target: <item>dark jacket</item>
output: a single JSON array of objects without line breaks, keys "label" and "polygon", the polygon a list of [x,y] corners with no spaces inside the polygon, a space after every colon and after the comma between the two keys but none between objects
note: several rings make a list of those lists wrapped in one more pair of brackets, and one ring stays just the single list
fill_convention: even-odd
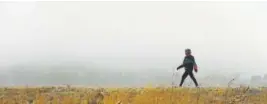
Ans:
[{"label": "dark jacket", "polygon": [[194,66],[196,66],[196,62],[195,61],[194,56],[190,55],[186,56],[185,55],[183,62],[184,63],[180,65],[177,69],[179,69],[183,67],[185,68],[185,69],[190,71],[194,69]]}]

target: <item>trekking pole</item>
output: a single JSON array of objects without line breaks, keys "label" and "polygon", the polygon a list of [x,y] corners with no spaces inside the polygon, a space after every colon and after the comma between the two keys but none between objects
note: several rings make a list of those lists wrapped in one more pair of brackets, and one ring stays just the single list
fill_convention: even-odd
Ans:
[{"label": "trekking pole", "polygon": [[175,75],[175,70],[172,70],[172,81],[171,85],[172,83],[172,88],[173,88],[175,84],[174,81],[175,77],[174,79]]},{"label": "trekking pole", "polygon": [[171,92],[171,100],[172,104],[174,103],[173,100],[173,94],[174,90],[173,92],[175,84],[174,82],[175,76],[175,70],[176,69],[172,70],[172,81],[171,85],[172,83],[171,87],[172,85]]}]

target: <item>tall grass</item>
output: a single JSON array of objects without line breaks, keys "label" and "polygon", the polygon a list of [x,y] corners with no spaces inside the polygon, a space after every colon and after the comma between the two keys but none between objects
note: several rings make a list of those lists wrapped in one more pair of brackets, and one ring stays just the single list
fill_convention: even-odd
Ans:
[{"label": "tall grass", "polygon": [[28,87],[8,88],[0,88],[0,104],[267,104],[267,88],[253,88],[245,87],[233,88],[229,87],[227,88],[215,88],[217,87],[209,88],[183,88],[163,87],[151,88],[153,87],[141,88],[97,88],[75,87],[68,86],[64,87],[40,87],[32,88]]}]

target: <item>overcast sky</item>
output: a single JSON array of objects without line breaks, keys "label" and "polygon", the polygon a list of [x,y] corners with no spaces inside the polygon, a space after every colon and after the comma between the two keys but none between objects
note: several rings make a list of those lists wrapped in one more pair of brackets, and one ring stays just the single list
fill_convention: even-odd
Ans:
[{"label": "overcast sky", "polygon": [[107,67],[107,69],[126,71],[135,71],[161,69],[171,71],[181,63],[184,56],[184,48],[191,48],[198,64],[200,69],[200,73],[204,74],[208,70],[232,72],[267,73],[267,50],[266,46],[267,24],[267,2],[246,2],[242,3],[234,2],[139,2],[20,2],[22,3],[10,2],[8,3],[0,2],[0,63],[1,67],[11,66],[19,63],[27,65],[39,63],[52,63],[68,61],[77,61]]}]

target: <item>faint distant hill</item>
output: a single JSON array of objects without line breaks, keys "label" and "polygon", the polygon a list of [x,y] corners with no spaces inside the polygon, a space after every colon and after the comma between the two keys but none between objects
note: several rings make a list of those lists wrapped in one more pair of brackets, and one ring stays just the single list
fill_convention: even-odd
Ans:
[{"label": "faint distant hill", "polygon": [[6,85],[6,84],[11,85],[52,85],[67,84],[90,85],[103,85],[107,84],[128,85],[137,85],[146,84],[147,82],[158,83],[169,83],[171,77],[171,73],[164,71],[159,72],[157,71],[145,72],[147,71],[141,72],[121,72],[116,69],[102,67],[102,66],[99,67],[93,64],[76,62],[69,62],[53,63],[53,64],[42,62],[44,63],[36,62],[30,65],[28,64],[19,64],[8,67],[6,74],[0,75],[1,79],[2,78],[6,80],[0,81],[1,84]]}]

